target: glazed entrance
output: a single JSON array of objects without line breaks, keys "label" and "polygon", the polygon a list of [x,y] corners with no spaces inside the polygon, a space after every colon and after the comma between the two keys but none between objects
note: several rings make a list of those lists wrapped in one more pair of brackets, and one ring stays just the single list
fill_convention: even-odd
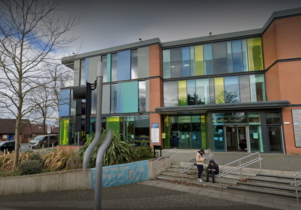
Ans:
[{"label": "glazed entrance", "polygon": [[247,135],[247,126],[225,126],[226,132],[227,151],[231,152],[232,151],[249,152],[249,139]]}]

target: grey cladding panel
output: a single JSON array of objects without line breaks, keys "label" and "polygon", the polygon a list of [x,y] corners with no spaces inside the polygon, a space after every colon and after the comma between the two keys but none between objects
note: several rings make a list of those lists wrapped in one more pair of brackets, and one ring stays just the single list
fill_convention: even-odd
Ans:
[{"label": "grey cladding panel", "polygon": [[150,110],[150,99],[149,94],[150,96],[149,89],[149,80],[146,80],[146,112],[149,112]]},{"label": "grey cladding panel", "polygon": [[138,48],[138,78],[145,78],[149,77],[149,47],[146,47],[142,48]]},{"label": "grey cladding panel", "polygon": [[75,60],[74,63],[74,86],[79,86],[79,79],[80,65],[80,60]]},{"label": "grey cladding panel", "polygon": [[102,105],[102,114],[109,114],[110,112],[110,86],[109,84],[107,85],[103,85],[103,90]]},{"label": "grey cladding panel", "polygon": [[100,56],[95,56],[97,57],[90,57],[89,60],[89,71],[88,80],[90,83],[94,83],[96,79],[98,70],[98,66],[100,62]]}]

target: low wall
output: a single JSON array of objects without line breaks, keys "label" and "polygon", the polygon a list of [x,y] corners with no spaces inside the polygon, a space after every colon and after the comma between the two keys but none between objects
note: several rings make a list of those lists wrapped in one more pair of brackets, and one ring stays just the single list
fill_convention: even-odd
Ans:
[{"label": "low wall", "polygon": [[[85,176],[87,177],[84,184],[82,168],[76,170],[72,170],[56,172],[41,174],[21,176],[9,177],[0,178],[0,195],[24,194],[28,193],[41,192],[53,191],[76,190],[80,190],[91,189],[93,181],[91,181],[91,175],[92,177],[91,169],[88,170]],[[157,169],[154,169],[154,161],[157,159],[152,159],[144,161],[139,161],[146,166],[145,168],[148,172],[148,176],[142,175],[143,178],[131,181],[127,179],[125,182],[117,184],[119,185],[141,181],[144,181],[150,179],[154,179],[157,175],[166,170],[166,168],[170,166],[169,160]],[[137,169],[138,173],[141,173],[141,168],[139,162],[136,162],[132,163],[106,167],[103,167],[103,175],[105,174],[105,170],[109,168],[120,168],[129,165],[135,165],[135,163],[138,165]],[[155,164],[158,165],[166,160],[164,157]],[[131,178],[130,173],[131,173],[128,169],[128,177]],[[114,179],[118,179],[118,175],[115,175]],[[107,185],[108,188],[111,185]]]}]

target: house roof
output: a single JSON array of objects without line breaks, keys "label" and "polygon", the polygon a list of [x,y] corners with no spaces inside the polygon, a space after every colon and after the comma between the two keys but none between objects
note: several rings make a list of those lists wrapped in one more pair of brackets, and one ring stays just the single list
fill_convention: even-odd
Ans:
[{"label": "house roof", "polygon": [[[16,119],[0,119],[0,133],[5,134],[14,134],[15,132]],[[31,130],[30,121],[28,119],[24,119],[21,121],[20,130],[21,135],[26,128],[30,128]]]},{"label": "house roof", "polygon": [[[31,124],[32,132],[34,134],[44,134],[43,124]],[[45,124],[45,131],[47,131],[47,127]]]},{"label": "house roof", "polygon": [[52,127],[51,134],[58,134],[59,132],[59,127],[54,127],[53,129]]}]

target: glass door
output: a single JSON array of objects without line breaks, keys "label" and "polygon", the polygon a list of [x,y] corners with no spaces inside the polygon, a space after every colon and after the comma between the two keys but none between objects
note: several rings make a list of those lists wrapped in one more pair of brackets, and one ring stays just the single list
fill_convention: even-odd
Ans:
[{"label": "glass door", "polygon": [[248,135],[248,127],[246,126],[240,126],[235,125],[231,126],[225,126],[226,134],[227,151],[235,151],[246,152],[250,152],[250,145]]},{"label": "glass door", "polygon": [[270,145],[270,151],[273,152],[278,152],[283,153],[284,149],[283,151],[282,133],[282,131],[281,126],[268,126],[268,133]]}]

